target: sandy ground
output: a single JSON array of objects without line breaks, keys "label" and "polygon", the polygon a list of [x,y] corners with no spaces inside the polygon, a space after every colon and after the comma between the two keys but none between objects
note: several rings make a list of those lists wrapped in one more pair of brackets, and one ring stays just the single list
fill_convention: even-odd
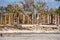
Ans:
[{"label": "sandy ground", "polygon": [[[60,34],[43,34],[45,33],[41,34],[37,34],[33,33],[27,34],[29,33],[25,34],[20,34],[22,33],[18,34],[9,34],[10,36],[14,35],[16,37],[0,37],[0,40],[60,40]],[[6,35],[8,34],[3,34]]]},{"label": "sandy ground", "polygon": [[[60,40],[60,32],[59,33],[12,33],[12,34],[11,33],[5,33],[1,35],[1,33],[0,33],[0,40]],[[5,27],[5,29],[3,31],[5,31],[5,30],[8,31],[8,29],[10,29],[9,32],[14,32],[11,30],[14,29],[14,28],[11,29],[9,27],[7,28]],[[38,27],[36,30],[39,29],[39,30],[42,29],[41,27],[40,28]],[[46,29],[45,27],[43,27],[44,30]],[[60,27],[58,28],[59,30],[60,31]],[[53,29],[56,29],[56,28],[53,28]],[[26,31],[23,31],[26,32]],[[45,31],[42,31],[45,32]],[[47,28],[47,29],[49,29]],[[57,31],[55,30],[55,31]],[[40,32],[42,32],[40,31]],[[6,29],[7,29],[7,30]],[[17,30],[17,29],[16,29]],[[51,29],[50,29],[51,30]],[[18,31],[19,32],[19,31]],[[21,31],[20,31],[21,32]]]}]

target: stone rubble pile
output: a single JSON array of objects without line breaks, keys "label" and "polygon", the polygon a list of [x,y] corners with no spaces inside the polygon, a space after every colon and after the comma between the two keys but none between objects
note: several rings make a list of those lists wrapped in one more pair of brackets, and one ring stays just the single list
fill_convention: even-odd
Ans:
[{"label": "stone rubble pile", "polygon": [[9,31],[7,30],[42,30],[49,31],[56,30],[60,31],[60,27],[47,27],[36,25],[36,28],[35,26],[31,27],[0,27],[1,32],[3,30]]}]

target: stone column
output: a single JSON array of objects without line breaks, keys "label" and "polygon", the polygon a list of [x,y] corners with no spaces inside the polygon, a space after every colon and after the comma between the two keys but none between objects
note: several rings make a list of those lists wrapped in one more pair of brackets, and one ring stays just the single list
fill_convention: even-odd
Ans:
[{"label": "stone column", "polygon": [[23,25],[25,22],[25,15],[23,15]]},{"label": "stone column", "polygon": [[10,22],[12,26],[14,23],[14,21],[13,12],[10,16]]},{"label": "stone column", "polygon": [[57,17],[55,13],[54,18],[54,23],[55,25],[57,20],[56,19]]},{"label": "stone column", "polygon": [[33,13],[32,16],[32,25],[34,23],[33,20]]},{"label": "stone column", "polygon": [[9,23],[7,24],[10,24],[10,14],[8,15],[9,17]]},{"label": "stone column", "polygon": [[1,23],[1,12],[0,14],[0,25]]},{"label": "stone column", "polygon": [[58,15],[56,13],[56,25],[58,25]]},{"label": "stone column", "polygon": [[2,12],[1,14],[1,26],[2,24]]},{"label": "stone column", "polygon": [[59,26],[60,24],[60,14],[59,16]]},{"label": "stone column", "polygon": [[5,25],[6,23],[6,14],[5,16]]},{"label": "stone column", "polygon": [[58,15],[58,26],[59,24],[59,13]]},{"label": "stone column", "polygon": [[55,24],[55,14],[53,14],[53,24]]},{"label": "stone column", "polygon": [[41,13],[39,16],[39,22],[41,25]]},{"label": "stone column", "polygon": [[45,14],[44,16],[44,25],[45,23]]},{"label": "stone column", "polygon": [[18,25],[19,23],[19,15],[17,19]]},{"label": "stone column", "polygon": [[13,15],[13,25],[14,23],[14,13]]},{"label": "stone column", "polygon": [[48,25],[50,22],[49,13],[48,16]]},{"label": "stone column", "polygon": [[27,17],[28,21],[27,19],[29,25],[29,17]]},{"label": "stone column", "polygon": [[39,14],[37,17],[37,24],[39,24]]},{"label": "stone column", "polygon": [[56,13],[55,16],[55,22],[54,22],[56,25]]}]

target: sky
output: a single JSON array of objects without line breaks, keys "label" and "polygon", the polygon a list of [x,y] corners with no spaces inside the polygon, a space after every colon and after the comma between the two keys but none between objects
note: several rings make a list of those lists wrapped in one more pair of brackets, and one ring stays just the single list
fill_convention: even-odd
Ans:
[{"label": "sky", "polygon": [[0,6],[7,6],[5,5],[11,4],[15,2],[21,2],[23,0],[0,0]]},{"label": "sky", "polygon": [[[49,8],[54,8],[54,9],[59,7],[60,5],[60,1],[50,0],[43,0],[41,1],[45,1]],[[6,6],[7,4],[11,4],[15,2],[20,2],[24,0],[0,0],[0,6]]]},{"label": "sky", "polygon": [[49,7],[50,8],[58,8],[60,5],[60,1],[50,0],[45,0],[47,4]]},{"label": "sky", "polygon": [[49,7],[50,8],[58,8],[60,6],[60,2],[47,2],[47,4]]}]

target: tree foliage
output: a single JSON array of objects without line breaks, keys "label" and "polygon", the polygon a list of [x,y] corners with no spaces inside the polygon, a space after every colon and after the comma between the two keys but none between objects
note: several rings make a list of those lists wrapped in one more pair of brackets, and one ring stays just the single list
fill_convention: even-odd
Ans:
[{"label": "tree foliage", "polygon": [[56,8],[56,14],[57,12],[60,16],[60,6],[57,10]]}]

